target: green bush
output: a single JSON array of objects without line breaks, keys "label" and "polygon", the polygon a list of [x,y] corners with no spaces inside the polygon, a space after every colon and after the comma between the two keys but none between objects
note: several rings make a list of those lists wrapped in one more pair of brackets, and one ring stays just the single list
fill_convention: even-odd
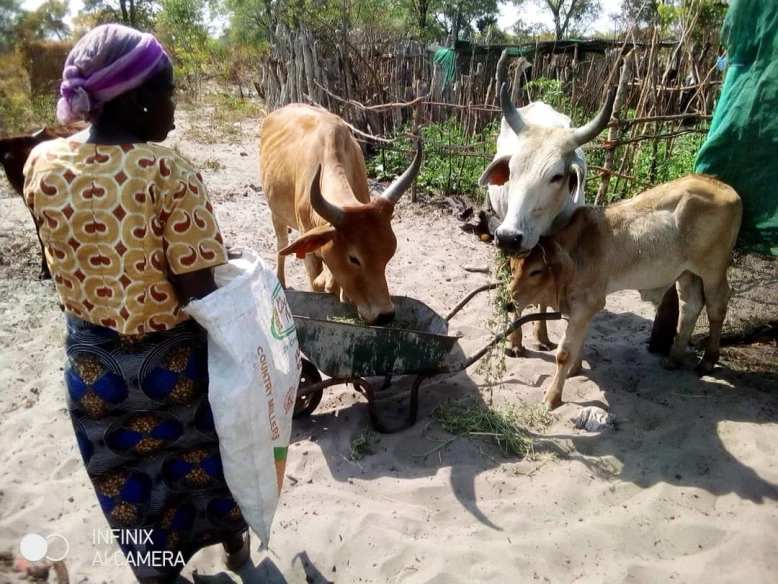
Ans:
[{"label": "green bush", "polygon": [[[651,139],[637,144],[630,167],[625,170],[628,175],[634,177],[637,181],[628,180],[611,177],[606,203],[631,198],[647,188],[646,184],[658,184],[670,181],[693,172],[695,157],[706,137],[706,133],[689,133],[670,139],[656,140],[656,147]],[[590,170],[586,186],[586,202],[592,204],[601,183],[595,172]],[[585,153],[588,167],[604,165],[605,149],[591,149]],[[613,170],[618,172],[622,166],[623,159],[627,152],[626,147],[618,147],[615,152]],[[674,132],[678,128],[667,126],[655,131],[660,134]],[[625,132],[620,138],[628,137]]]},{"label": "green bush", "polygon": [[[448,196],[454,194],[464,194],[479,204],[483,199],[486,190],[477,188],[477,180],[488,164],[488,157],[494,154],[494,146],[499,128],[499,120],[492,121],[483,131],[469,137],[456,119],[452,117],[446,121],[432,124],[422,127],[421,132],[424,148],[423,160],[416,186],[423,192],[438,196]],[[411,139],[406,137],[395,142],[391,148],[381,148],[378,154],[367,161],[368,175],[376,181],[391,181],[406,169],[410,163],[413,147]],[[406,134],[411,128],[407,125],[399,128],[396,135]],[[466,149],[468,155],[457,154]]]}]

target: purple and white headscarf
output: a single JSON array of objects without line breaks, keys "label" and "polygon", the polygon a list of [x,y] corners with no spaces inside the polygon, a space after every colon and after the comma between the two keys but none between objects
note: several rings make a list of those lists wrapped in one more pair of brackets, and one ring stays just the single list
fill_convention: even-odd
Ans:
[{"label": "purple and white headscarf", "polygon": [[143,84],[170,63],[170,59],[153,35],[117,24],[109,24],[96,27],[83,36],[70,52],[66,60],[60,87],[60,98],[57,105],[57,118],[64,123],[79,120],[95,121],[102,110],[103,104]]}]

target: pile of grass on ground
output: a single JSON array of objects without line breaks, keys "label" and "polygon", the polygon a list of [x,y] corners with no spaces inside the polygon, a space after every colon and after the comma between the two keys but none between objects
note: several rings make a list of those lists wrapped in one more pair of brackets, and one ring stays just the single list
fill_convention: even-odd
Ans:
[{"label": "pile of grass on ground", "polygon": [[521,457],[533,454],[535,441],[530,431],[540,432],[550,425],[551,415],[545,406],[537,404],[502,405],[492,408],[473,400],[463,402],[441,403],[432,412],[433,419],[437,421],[445,431],[455,435],[455,438],[445,442],[444,445],[460,437],[494,442],[505,456],[515,455]]}]

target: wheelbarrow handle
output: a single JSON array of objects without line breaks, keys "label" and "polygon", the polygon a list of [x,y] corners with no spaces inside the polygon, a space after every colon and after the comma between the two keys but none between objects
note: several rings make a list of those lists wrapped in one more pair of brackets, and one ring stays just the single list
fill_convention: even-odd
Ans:
[{"label": "wheelbarrow handle", "polygon": [[444,318],[447,322],[460,311],[477,295],[485,291],[496,289],[499,285],[499,283],[493,283],[489,284],[483,285],[473,290],[464,297]]},{"label": "wheelbarrow handle", "polygon": [[533,313],[525,315],[517,319],[502,332],[494,337],[494,338],[478,351],[461,363],[450,366],[449,372],[454,373],[459,372],[466,369],[484,356],[488,350],[505,339],[517,329],[527,322],[543,320],[558,320],[563,318],[563,314],[559,312],[548,312],[544,313]]}]

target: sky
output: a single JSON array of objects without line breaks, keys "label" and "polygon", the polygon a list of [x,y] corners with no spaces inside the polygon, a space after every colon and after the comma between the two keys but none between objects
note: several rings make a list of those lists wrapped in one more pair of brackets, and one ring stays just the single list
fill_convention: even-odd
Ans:
[{"label": "sky", "polygon": [[[498,25],[505,30],[510,30],[519,18],[526,24],[543,23],[548,29],[553,29],[553,21],[548,11],[540,8],[532,3],[526,3],[524,7],[520,8],[509,2],[500,6],[500,15],[498,19]],[[621,4],[621,0],[600,0],[602,10],[599,18],[593,24],[587,32],[588,35],[592,35],[596,32],[610,32],[613,28],[613,24],[609,16],[612,13],[618,12]],[[24,0],[22,7],[28,10],[32,10],[42,4],[43,0]],[[83,0],[70,0],[71,14],[78,12],[83,6]]]},{"label": "sky", "polygon": [[[505,30],[510,30],[519,18],[527,25],[541,23],[553,30],[553,21],[548,10],[539,7],[533,3],[527,3],[520,8],[511,3],[501,5],[498,22],[499,27]],[[620,12],[621,0],[600,0],[601,8],[600,16],[585,33],[590,36],[596,33],[613,32],[613,22],[608,15]]]}]

